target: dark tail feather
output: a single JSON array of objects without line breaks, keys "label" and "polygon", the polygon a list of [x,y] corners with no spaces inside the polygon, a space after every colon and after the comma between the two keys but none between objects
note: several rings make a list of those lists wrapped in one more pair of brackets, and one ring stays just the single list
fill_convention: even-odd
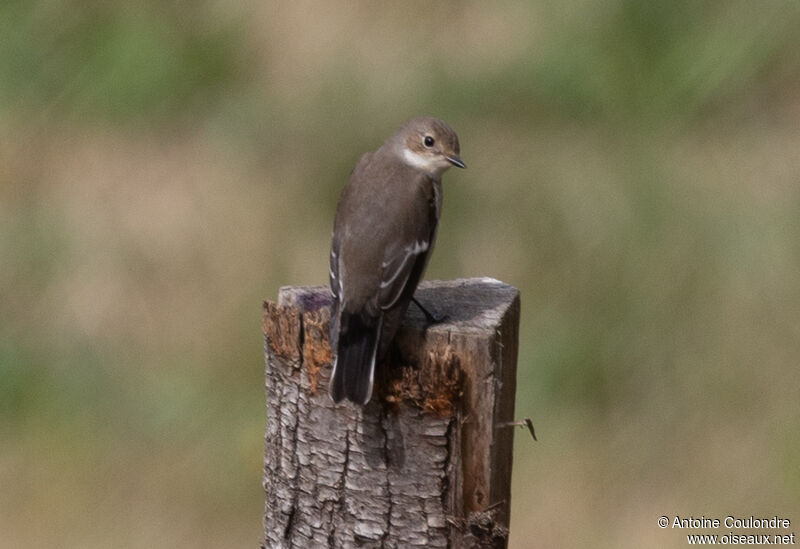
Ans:
[{"label": "dark tail feather", "polygon": [[355,403],[365,405],[370,399],[373,386],[377,348],[381,329],[382,319],[363,318],[361,314],[350,314],[344,309],[341,314],[336,354],[329,389],[332,400],[337,403],[345,397]]}]

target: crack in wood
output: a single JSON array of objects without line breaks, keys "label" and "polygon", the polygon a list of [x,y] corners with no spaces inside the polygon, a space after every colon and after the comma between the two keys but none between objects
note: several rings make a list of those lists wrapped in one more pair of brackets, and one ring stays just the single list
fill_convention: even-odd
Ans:
[{"label": "crack in wood", "polygon": [[387,418],[387,411],[385,407],[380,408],[379,424],[381,428],[383,439],[383,449],[384,459],[387,470],[385,477],[385,488],[387,496],[387,505],[385,517],[385,529],[380,540],[380,547],[383,548],[390,534],[391,528],[391,522],[392,510],[394,505],[391,481],[389,471],[392,466],[391,454],[389,446],[390,440],[386,424]]}]

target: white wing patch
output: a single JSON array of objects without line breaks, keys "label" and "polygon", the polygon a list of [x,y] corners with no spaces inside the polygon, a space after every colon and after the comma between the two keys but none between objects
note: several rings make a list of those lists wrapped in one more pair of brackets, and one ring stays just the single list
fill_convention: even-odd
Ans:
[{"label": "white wing patch", "polygon": [[[338,254],[331,248],[330,255],[329,278],[329,286],[332,297],[341,299],[342,293],[342,282],[339,273],[340,268],[338,261]],[[338,285],[338,294],[337,296],[336,289]]]},{"label": "white wing patch", "polygon": [[405,248],[408,253],[415,255],[417,255],[428,250],[429,244],[427,241],[418,241],[411,247],[407,247]]},{"label": "white wing patch", "polygon": [[[409,259],[427,251],[429,244],[425,241],[417,241],[411,246],[404,247],[405,255],[402,262],[394,272],[390,278],[382,281],[379,288],[383,289],[391,286],[400,274],[405,271],[405,266],[409,260]],[[381,266],[384,270],[391,265],[392,261],[384,261]]]},{"label": "white wing patch", "polygon": [[[383,294],[383,298],[387,299],[388,303],[381,304],[384,310],[392,307],[396,303],[400,296],[405,285],[405,280],[398,287],[398,277],[408,277],[411,271],[409,262],[414,262],[419,255],[427,251],[429,247],[429,242],[424,240],[420,240],[411,245],[407,246],[403,249],[404,254],[400,263],[395,268],[396,261],[389,260],[382,262],[381,266],[383,271],[383,276],[390,276],[380,282],[380,289],[382,293],[388,290],[388,295]],[[392,272],[386,272],[387,268],[392,268]]]}]

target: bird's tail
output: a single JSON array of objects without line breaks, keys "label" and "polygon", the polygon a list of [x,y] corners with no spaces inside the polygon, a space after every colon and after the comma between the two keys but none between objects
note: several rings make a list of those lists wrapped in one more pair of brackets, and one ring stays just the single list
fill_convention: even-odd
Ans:
[{"label": "bird's tail", "polygon": [[335,356],[329,389],[332,400],[337,403],[345,397],[355,403],[364,405],[370,400],[373,386],[377,350],[381,332],[382,316],[377,318],[370,318],[358,313],[353,314],[342,309]]}]

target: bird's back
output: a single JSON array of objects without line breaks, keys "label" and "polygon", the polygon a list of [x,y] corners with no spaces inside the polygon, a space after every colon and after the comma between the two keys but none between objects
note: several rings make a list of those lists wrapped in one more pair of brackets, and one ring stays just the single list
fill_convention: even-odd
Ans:
[{"label": "bird's back", "polygon": [[330,281],[333,298],[331,325],[331,345],[335,354],[330,386],[331,397],[337,402],[344,398],[364,405],[371,397],[376,363],[387,350],[400,324],[424,271],[434,243],[441,201],[440,174],[450,165],[462,167],[457,136],[445,123],[431,118],[413,119],[391,137],[376,151],[362,155],[341,195],[335,217],[330,259]]}]

